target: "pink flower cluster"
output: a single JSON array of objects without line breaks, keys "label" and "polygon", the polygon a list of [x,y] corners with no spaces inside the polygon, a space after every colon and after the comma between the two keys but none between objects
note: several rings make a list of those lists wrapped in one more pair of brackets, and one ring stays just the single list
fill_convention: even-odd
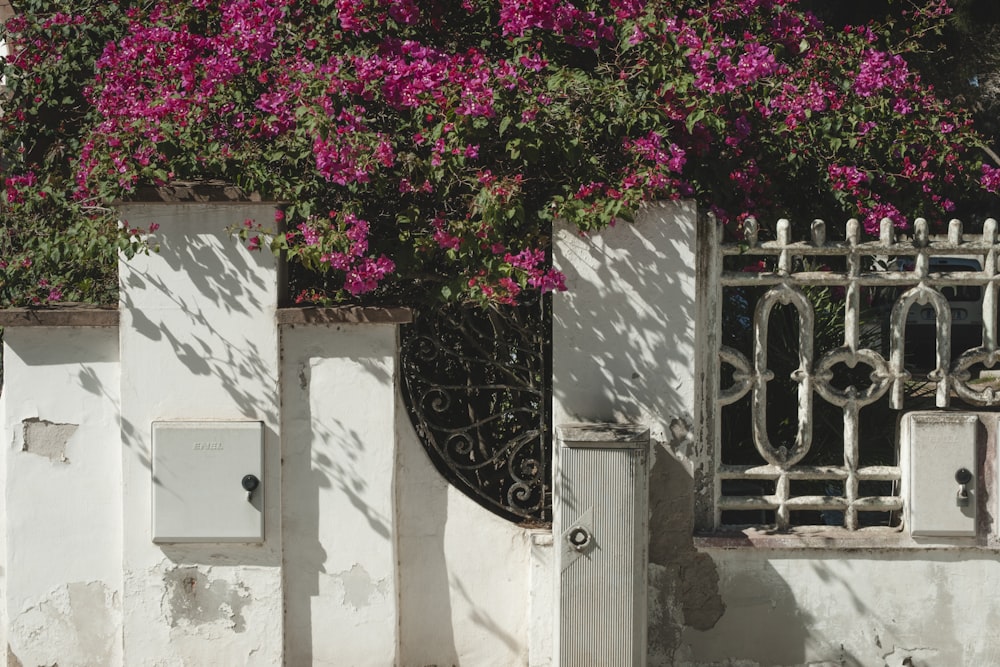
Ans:
[{"label": "pink flower cluster", "polygon": [[719,41],[705,42],[701,50],[691,52],[688,57],[689,65],[697,76],[695,84],[698,88],[708,93],[723,94],[733,91],[764,78],[780,73],[784,69],[778,62],[771,50],[762,44],[752,41],[742,44],[742,53],[734,54],[728,53],[738,45],[732,38],[726,37]]},{"label": "pink flower cluster", "polygon": [[[338,231],[336,244],[341,247],[330,248],[320,256],[320,261],[334,269],[344,273],[344,289],[353,296],[364,294],[377,288],[381,282],[395,270],[395,263],[383,255],[376,257],[368,256],[370,227],[367,221],[349,213],[338,216],[336,213],[331,213],[331,219],[340,217],[339,224],[331,223],[331,229]],[[319,234],[307,226],[308,234],[303,232],[306,241],[311,245],[319,242]]]},{"label": "pink flower cluster", "polygon": [[983,164],[981,169],[982,173],[980,180],[983,188],[992,193],[1000,193],[1000,169],[987,164]]},{"label": "pink flower cluster", "polygon": [[835,190],[854,195],[857,195],[860,191],[860,186],[868,181],[868,175],[862,170],[855,166],[847,165],[830,165],[827,169],[831,185]]},{"label": "pink flower cluster", "polygon": [[565,277],[561,272],[547,266],[547,260],[544,252],[540,250],[526,249],[517,254],[507,253],[503,259],[513,267],[521,270],[527,275],[527,284],[543,293],[566,290]]},{"label": "pink flower cluster", "polygon": [[461,246],[462,239],[450,233],[447,222],[443,216],[436,216],[432,223],[433,232],[432,236],[434,240],[441,249],[448,250],[458,250]]},{"label": "pink flower cluster", "polygon": [[633,140],[625,140],[625,148],[644,160],[659,166],[663,166],[675,173],[681,173],[686,161],[686,152],[673,142],[667,147],[663,147],[664,137],[656,131],[651,131],[644,136]]},{"label": "pink flower cluster", "polygon": [[881,220],[887,218],[892,221],[893,225],[897,228],[906,228],[908,222],[902,212],[895,206],[889,203],[882,202],[879,197],[875,197],[872,205],[861,206],[862,222],[863,226],[867,233],[873,236],[877,236],[879,232]]},{"label": "pink flower cluster", "polygon": [[27,188],[33,188],[37,183],[37,176],[32,170],[24,174],[6,177],[4,180],[4,186],[6,193],[6,200],[8,204],[20,203],[24,203],[25,199],[23,190]]},{"label": "pink flower cluster", "polygon": [[[603,41],[611,41],[614,37],[614,29],[605,18],[591,10],[583,11],[567,0],[501,0],[499,24],[504,35],[524,36],[530,30],[550,31],[564,37],[567,44],[583,48],[594,49]],[[627,6],[619,5],[619,10],[623,17],[638,9],[639,3],[631,3]]]},{"label": "pink flower cluster", "polygon": [[450,54],[411,40],[405,41],[386,39],[378,53],[368,57],[355,57],[348,61],[354,70],[337,73],[346,78],[334,82],[331,87],[368,95],[377,90],[388,105],[396,109],[416,108],[426,104],[447,107],[449,98],[453,96],[460,100],[455,112],[461,115],[491,117],[494,113],[495,91],[497,86],[509,89],[515,87],[520,80],[512,66],[505,61],[489,61],[481,51],[471,49],[463,53]]},{"label": "pink flower cluster", "polygon": [[[975,177],[961,171],[973,142],[966,117],[954,113],[869,26],[831,33],[792,0],[610,0],[606,3],[555,0],[443,3],[414,0],[192,0],[172,4],[158,0],[132,11],[128,32],[102,52],[90,97],[100,119],[84,142],[75,173],[81,197],[92,197],[95,183],[114,183],[127,190],[142,180],[245,176],[255,185],[292,202],[287,243],[344,276],[344,291],[357,295],[376,289],[396,268],[384,252],[412,252],[406,263],[464,276],[478,297],[505,302],[526,290],[564,290],[564,280],[546,261],[547,220],[562,215],[586,230],[600,228],[645,199],[695,196],[730,219],[749,212],[768,214],[817,192],[874,226],[882,216],[901,223],[900,198],[944,212],[954,207],[956,184],[971,177],[992,193],[1000,191],[1000,171],[985,165]],[[42,43],[21,45],[14,59],[59,57]],[[5,183],[7,201],[21,197],[28,186],[8,174]],[[75,27],[78,17],[55,16],[50,28]],[[319,220],[311,213],[332,208],[350,212]],[[810,179],[809,189],[787,188]]]},{"label": "pink flower cluster", "polygon": [[422,17],[418,3],[413,0],[378,0],[374,9],[364,0],[336,0],[336,8],[340,27],[349,33],[362,34],[374,31],[389,18],[403,25],[411,25],[417,23]]},{"label": "pink flower cluster", "polygon": [[870,49],[864,52],[859,70],[853,84],[853,90],[859,97],[870,97],[886,88],[893,93],[898,93],[903,90],[907,83],[910,75],[907,64],[901,55],[896,54],[892,55],[878,50]]}]

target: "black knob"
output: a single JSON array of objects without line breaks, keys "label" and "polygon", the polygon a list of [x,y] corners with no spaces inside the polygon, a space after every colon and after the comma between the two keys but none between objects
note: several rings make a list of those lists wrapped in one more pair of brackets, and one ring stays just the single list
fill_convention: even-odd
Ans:
[{"label": "black knob", "polygon": [[252,474],[248,474],[243,477],[241,482],[243,489],[248,492],[252,492],[258,488],[260,481],[256,476]]},{"label": "black knob", "polygon": [[973,475],[968,469],[964,468],[960,468],[955,474],[955,479],[957,483],[961,485],[965,485],[972,481]]}]

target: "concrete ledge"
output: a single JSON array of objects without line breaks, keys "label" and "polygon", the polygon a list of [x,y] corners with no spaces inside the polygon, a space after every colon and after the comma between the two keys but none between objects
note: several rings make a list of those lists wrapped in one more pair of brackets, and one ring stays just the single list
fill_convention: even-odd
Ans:
[{"label": "concrete ledge", "polygon": [[911,551],[972,550],[995,554],[1000,548],[1000,542],[982,537],[955,537],[913,538],[901,527],[868,527],[853,531],[833,526],[797,526],[784,533],[761,528],[751,528],[713,533],[696,533],[693,537],[694,546],[700,550],[756,549],[797,551],[802,550],[875,551]]},{"label": "concrete ledge", "polygon": [[51,327],[117,327],[119,323],[119,313],[116,307],[102,307],[89,304],[68,303],[66,304],[49,306],[44,308],[13,308],[0,310],[0,327],[28,327],[32,326]]},{"label": "concrete ledge", "polygon": [[556,426],[556,433],[560,446],[572,448],[648,448],[650,436],[650,429],[645,425],[601,423],[570,423]]},{"label": "concrete ledge", "polygon": [[[113,327],[119,325],[119,313],[116,307],[101,307],[88,304],[65,304],[39,308],[13,308],[0,310],[0,327],[46,326],[51,327]],[[397,324],[409,323],[413,320],[411,309],[403,307],[366,307],[351,306],[325,308],[315,307],[278,309],[277,314],[277,324],[283,325],[334,324],[348,323]]]},{"label": "concrete ledge", "polygon": [[334,324],[346,323],[351,324],[369,323],[374,324],[402,324],[412,322],[413,318],[412,310],[405,307],[373,307],[345,306],[343,307],[324,307],[282,308],[277,310],[277,324],[282,325]]}]

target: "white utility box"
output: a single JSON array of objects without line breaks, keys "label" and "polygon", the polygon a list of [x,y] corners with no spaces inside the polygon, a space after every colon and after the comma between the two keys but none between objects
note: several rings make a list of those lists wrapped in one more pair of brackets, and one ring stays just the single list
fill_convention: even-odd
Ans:
[{"label": "white utility box", "polygon": [[262,542],[264,538],[263,505],[264,496],[263,473],[263,423],[256,421],[161,421],[152,423],[152,541],[159,543],[188,542]]},{"label": "white utility box", "polygon": [[971,537],[976,535],[979,474],[977,463],[977,445],[980,428],[978,415],[969,413],[929,412],[908,413],[903,419],[903,436],[908,444],[908,525],[911,536]]},{"label": "white utility box", "polygon": [[557,541],[555,552],[559,579],[556,637],[558,641],[556,664],[565,667],[616,666],[643,667],[646,663],[647,630],[648,500],[648,474],[649,430],[646,426],[613,424],[569,424],[557,426],[558,454],[554,484],[555,501],[553,535]]}]

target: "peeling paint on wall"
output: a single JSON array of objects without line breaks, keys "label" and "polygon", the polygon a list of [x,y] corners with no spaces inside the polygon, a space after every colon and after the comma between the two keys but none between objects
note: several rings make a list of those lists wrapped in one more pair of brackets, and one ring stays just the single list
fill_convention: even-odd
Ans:
[{"label": "peeling paint on wall", "polygon": [[359,564],[355,564],[352,568],[333,575],[340,580],[344,592],[343,603],[351,606],[356,610],[369,606],[374,595],[385,596],[388,590],[388,582],[384,578],[376,582],[372,580],[368,572]]},{"label": "peeling paint on wall", "polygon": [[249,590],[240,582],[235,583],[220,579],[210,580],[207,574],[194,567],[179,567],[168,571],[164,574],[165,592],[163,601],[164,613],[171,627],[194,627],[208,625],[221,625],[239,634],[247,629],[243,611],[251,600]]},{"label": "peeling paint on wall", "polygon": [[940,652],[933,648],[913,647],[915,648],[897,648],[891,652],[884,655],[883,659],[888,667],[893,667],[897,665],[908,667],[927,667],[942,664]]},{"label": "peeling paint on wall", "polygon": [[48,458],[54,462],[69,463],[66,454],[66,445],[79,427],[75,424],[56,423],[36,418],[30,418],[22,421],[23,431],[22,451],[28,452]]},{"label": "peeling paint on wall", "polygon": [[9,667],[57,665],[64,667],[99,665],[108,664],[114,643],[119,638],[118,605],[117,596],[102,582],[71,582],[49,593],[47,598],[27,607],[12,619],[10,626],[7,662]]},{"label": "peeling paint on wall", "polygon": [[[649,557],[650,561],[650,595],[649,664],[672,665],[684,626],[699,630],[708,630],[715,626],[726,610],[719,588],[719,575],[714,561],[706,554],[698,552],[693,543],[694,518],[692,505],[693,481],[685,465],[663,447],[655,449],[655,461],[650,473],[650,525],[655,528],[650,533]],[[680,429],[676,419],[671,428],[677,442],[684,442],[687,429]]]}]

